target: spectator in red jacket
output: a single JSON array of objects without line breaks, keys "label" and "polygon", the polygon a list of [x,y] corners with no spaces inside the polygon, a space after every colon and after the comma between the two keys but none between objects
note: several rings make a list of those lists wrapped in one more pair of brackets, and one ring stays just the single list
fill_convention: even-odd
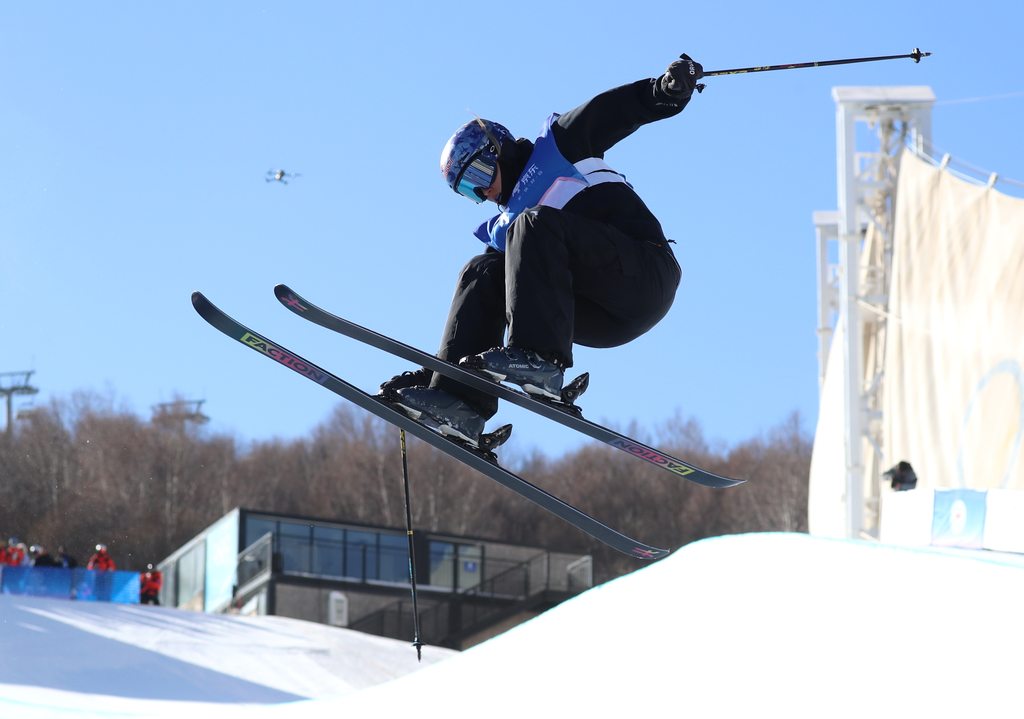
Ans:
[{"label": "spectator in red jacket", "polygon": [[154,568],[153,564],[147,564],[146,571],[141,573],[140,594],[140,600],[142,604],[148,604],[159,605],[159,594],[162,584],[162,572]]},{"label": "spectator in red jacket", "polygon": [[8,540],[6,549],[3,553],[3,563],[9,566],[22,566],[29,563],[29,559],[27,555],[27,546],[17,538],[12,536]]},{"label": "spectator in red jacket", "polygon": [[114,561],[108,552],[106,544],[97,544],[95,553],[90,558],[87,565],[87,569],[91,570],[106,571],[114,571],[116,566]]}]

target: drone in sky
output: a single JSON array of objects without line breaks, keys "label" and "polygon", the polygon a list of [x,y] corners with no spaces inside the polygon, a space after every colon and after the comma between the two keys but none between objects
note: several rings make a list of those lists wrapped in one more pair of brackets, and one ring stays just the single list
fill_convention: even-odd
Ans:
[{"label": "drone in sky", "polygon": [[288,184],[288,180],[302,176],[300,173],[289,173],[282,169],[272,169],[267,171],[265,181],[269,183],[272,182],[278,182],[282,184]]}]

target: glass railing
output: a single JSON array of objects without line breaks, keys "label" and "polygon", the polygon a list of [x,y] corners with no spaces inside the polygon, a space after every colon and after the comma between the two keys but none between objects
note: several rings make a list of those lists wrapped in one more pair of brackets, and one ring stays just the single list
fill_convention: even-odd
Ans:
[{"label": "glass railing", "polygon": [[273,566],[273,533],[267,532],[239,554],[237,566],[237,583],[240,588],[260,579],[271,576]]},{"label": "glass railing", "polygon": [[[486,626],[490,622],[508,613],[511,608],[528,603],[537,595],[550,591],[569,594],[577,594],[592,586],[591,558],[543,552],[523,562],[506,562],[490,560],[489,565],[493,573],[473,587],[457,592],[458,599],[432,602],[426,607],[421,600],[420,623],[421,640],[428,644],[443,644],[452,634]],[[349,628],[369,633],[396,638],[412,638],[415,630],[411,599],[401,599],[350,624]],[[553,565],[561,570],[552,572]],[[452,626],[454,616],[458,626]],[[497,565],[505,566],[498,572]]]}]

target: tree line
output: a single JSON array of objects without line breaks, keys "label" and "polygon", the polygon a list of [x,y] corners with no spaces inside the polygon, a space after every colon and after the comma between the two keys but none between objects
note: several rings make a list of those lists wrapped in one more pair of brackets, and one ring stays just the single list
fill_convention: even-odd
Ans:
[{"label": "tree line", "polygon": [[[344,402],[303,439],[243,442],[168,413],[158,414],[147,420],[100,396],[81,393],[30,411],[0,442],[0,534],[53,548],[62,544],[82,558],[98,541],[108,545],[120,568],[138,569],[162,559],[234,507],[394,527],[405,526],[401,460],[396,429]],[[646,436],[633,426],[626,433],[716,473],[748,479],[744,485],[719,491],[700,487],[605,446],[591,443],[555,459],[533,451],[502,458],[514,472],[615,527],[654,545],[674,548],[708,536],[755,531],[805,531],[811,442],[795,413],[765,434],[724,449],[708,443],[697,421],[676,417]],[[415,530],[449,533],[594,555],[597,582],[628,572],[642,564],[607,549],[579,531],[411,436],[408,445]]]}]

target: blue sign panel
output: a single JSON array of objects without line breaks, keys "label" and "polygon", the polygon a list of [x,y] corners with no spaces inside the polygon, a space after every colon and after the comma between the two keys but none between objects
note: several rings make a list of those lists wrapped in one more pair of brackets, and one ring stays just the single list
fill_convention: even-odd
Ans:
[{"label": "blue sign panel", "polygon": [[101,571],[44,567],[4,567],[0,577],[0,592],[8,594],[120,603],[139,603],[140,576],[137,572],[121,571]]},{"label": "blue sign panel", "polygon": [[935,490],[934,498],[931,545],[936,546],[971,548],[982,548],[986,509],[986,492],[976,490],[957,489],[953,490]]}]

